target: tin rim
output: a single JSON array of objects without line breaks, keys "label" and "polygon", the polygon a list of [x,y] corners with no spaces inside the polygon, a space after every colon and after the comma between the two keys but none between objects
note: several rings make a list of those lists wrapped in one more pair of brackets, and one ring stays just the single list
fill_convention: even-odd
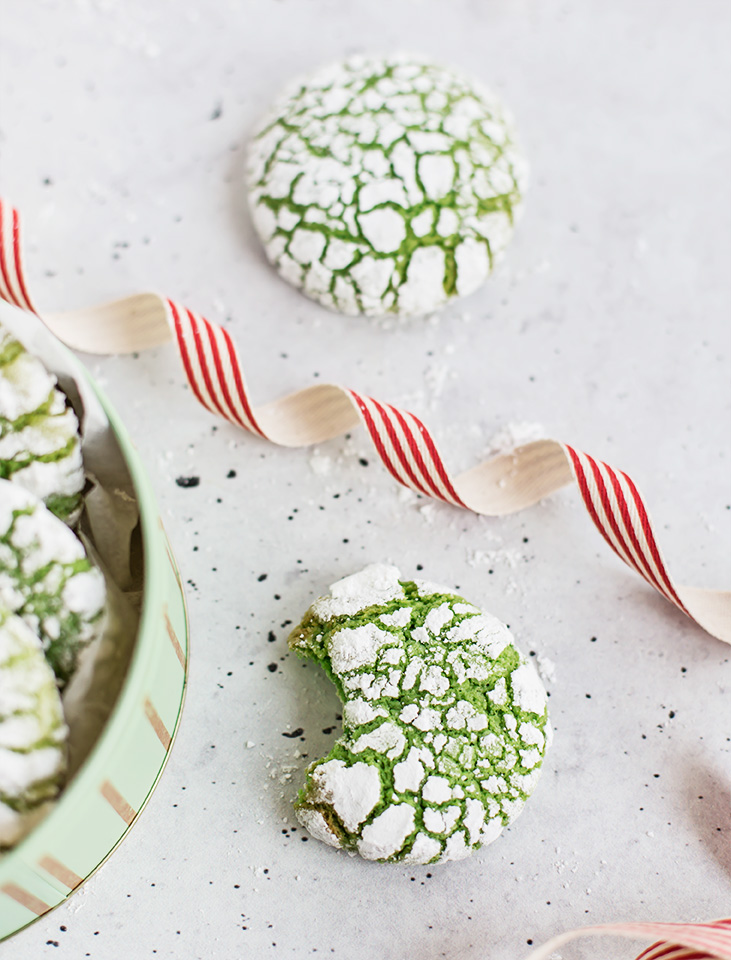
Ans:
[{"label": "tin rim", "polygon": [[159,516],[157,505],[142,463],[119,416],[100,387],[84,368],[84,373],[103,407],[128,467],[139,507],[143,562],[143,597],[137,633],[125,678],[115,704],[97,740],[72,781],[63,791],[53,810],[18,844],[0,859],[0,877],[12,871],[16,862],[24,860],[24,855],[40,836],[62,828],[67,809],[71,809],[78,798],[95,789],[114,753],[116,746],[125,735],[127,723],[138,706],[139,693],[155,655],[156,635],[160,614],[158,599],[163,593],[163,573],[167,564],[172,565],[181,594],[185,632],[184,663],[179,707],[170,734],[170,743],[133,820],[82,881],[48,911],[0,939],[4,940],[46,916],[75,892],[103,865],[129,833],[147,804],[165,768],[180,725],[187,687],[189,659],[189,619],[186,599],[176,562],[171,551],[166,550],[167,538]]}]

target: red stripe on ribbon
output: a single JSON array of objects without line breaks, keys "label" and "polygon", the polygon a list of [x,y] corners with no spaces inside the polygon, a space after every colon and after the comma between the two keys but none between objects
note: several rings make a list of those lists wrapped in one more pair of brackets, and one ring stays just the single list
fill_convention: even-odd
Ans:
[{"label": "red stripe on ribbon", "polygon": [[671,598],[664,585],[662,585],[653,571],[651,563],[639,541],[635,532],[626,498],[620,484],[619,478],[614,470],[606,464],[602,464],[608,471],[624,526],[635,550],[647,573],[637,570],[662,593],[669,599]]},{"label": "red stripe on ribbon", "polygon": [[619,489],[613,471],[609,469],[610,480],[617,502],[617,508],[624,527],[635,549],[636,559],[629,547],[627,540],[619,527],[616,511],[612,507],[604,478],[596,461],[590,456],[585,454],[586,458],[589,463],[606,518],[615,537],[625,555],[624,561],[657,589],[661,589],[651,570],[645,568],[643,554],[634,534],[624,498],[623,491]]},{"label": "red stripe on ribbon", "polygon": [[415,415],[410,414],[416,425],[427,447],[438,475],[447,490],[449,495],[455,504],[465,508],[466,506],[456,492],[447,473],[442,460],[438,452],[429,432],[422,422]]},{"label": "red stripe on ribbon", "polygon": [[382,461],[393,477],[402,485],[406,486],[396,470],[385,448],[379,431],[370,412],[367,407],[362,397],[350,389],[348,392],[355,402],[358,410]]},{"label": "red stripe on ribbon", "polygon": [[650,552],[655,562],[656,566],[673,602],[686,614],[690,615],[679,597],[673,585],[659,551],[644,503],[632,479],[626,473],[619,471],[627,483],[638,511],[641,524]]},{"label": "red stripe on ribbon", "polygon": [[22,265],[22,257],[20,235],[20,224],[18,212],[13,207],[12,214],[12,230],[14,259],[18,283],[20,288],[21,294],[25,301],[25,308],[30,312],[35,313],[34,309],[31,303],[25,284]]},{"label": "red stripe on ribbon", "polygon": [[563,444],[564,448],[568,453],[570,457],[574,473],[582,498],[591,518],[597,529],[615,554],[624,562],[626,562],[615,546],[608,534],[595,509],[586,478],[585,472],[578,455],[574,449],[566,444]]},{"label": "red stripe on ribbon", "polygon": [[[418,491],[427,496],[439,496],[438,491],[434,490],[433,484],[429,484],[433,492],[429,491],[422,481],[417,477],[412,468],[402,444],[396,432],[388,411],[395,413],[398,420],[400,414],[388,405],[383,405],[374,399],[369,398],[376,408],[387,432],[395,452],[404,470],[412,483]],[[409,433],[406,427],[402,424],[408,444],[409,442]],[[422,463],[421,474],[425,472]],[[429,477],[425,479],[429,482]]]},{"label": "red stripe on ribbon", "polygon": [[[7,294],[6,300],[13,305],[21,307],[22,305],[17,299],[9,275],[6,254],[6,241],[4,219],[4,208],[0,200],[0,273],[2,273],[3,281]],[[11,213],[16,213],[13,209]]]},{"label": "red stripe on ribbon", "polygon": [[250,425],[247,429],[256,433],[266,440],[266,436],[259,426],[251,408],[246,391],[236,349],[231,338],[228,333],[224,328],[220,328],[223,334],[226,344],[237,393],[246,415],[249,421]]},{"label": "red stripe on ribbon", "polygon": [[705,951],[700,952],[677,944],[668,944],[664,942],[658,942],[650,947],[637,957],[637,960],[713,960],[713,957]]},{"label": "red stripe on ribbon", "polygon": [[636,960],[717,960],[722,957],[731,959],[731,919],[722,919],[711,923],[687,924],[662,924],[666,928],[672,928],[677,931],[678,940],[683,942],[672,942],[668,940],[657,941],[639,955]]},{"label": "red stripe on ribbon", "polygon": [[203,320],[200,324],[196,316],[191,311],[186,309],[187,316],[189,321],[201,373],[208,395],[220,415],[226,419],[231,419],[221,404],[215,391],[208,366],[208,361],[205,353],[203,333],[201,327],[207,325],[207,321]]},{"label": "red stripe on ribbon", "polygon": [[227,383],[217,342],[212,324],[204,320],[205,330],[206,330],[216,372],[217,381],[222,391],[228,412],[224,416],[231,421],[236,423],[242,427],[246,426],[234,406]]},{"label": "red stripe on ribbon", "polygon": [[390,405],[386,405],[387,409],[395,416],[401,427],[406,438],[410,451],[419,470],[424,482],[432,493],[430,493],[423,487],[425,493],[446,502],[446,498],[439,489],[430,473],[415,439],[413,435],[413,428],[407,422],[404,413]]},{"label": "red stripe on ribbon", "polygon": [[211,412],[215,414],[215,411],[204,398],[199,387],[193,371],[187,346],[185,340],[184,332],[181,318],[176,305],[171,300],[167,300],[173,319],[177,342],[179,351],[187,379],[196,397],[202,405]]}]

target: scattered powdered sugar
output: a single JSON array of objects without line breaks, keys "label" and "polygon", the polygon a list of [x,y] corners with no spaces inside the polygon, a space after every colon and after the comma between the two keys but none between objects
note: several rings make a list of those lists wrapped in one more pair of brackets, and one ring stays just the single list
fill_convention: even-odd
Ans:
[{"label": "scattered powdered sugar", "polygon": [[556,666],[555,662],[546,656],[538,655],[536,658],[538,672],[545,683],[556,683]]},{"label": "scattered powdered sugar", "polygon": [[514,569],[526,559],[522,551],[516,548],[504,548],[497,550],[487,550],[475,549],[467,551],[467,562],[471,567],[486,566],[491,567],[500,565],[504,565]]},{"label": "scattered powdered sugar", "polygon": [[492,455],[506,454],[512,452],[515,448],[546,437],[547,435],[545,427],[539,423],[527,421],[518,421],[508,423],[499,430],[490,440],[487,447],[488,452]]},{"label": "scattered powdered sugar", "polygon": [[437,505],[431,502],[427,502],[419,507],[419,512],[424,521],[430,525],[434,523],[437,510]]},{"label": "scattered powdered sugar", "polygon": [[447,380],[450,376],[454,376],[454,372],[450,366],[443,363],[434,362],[429,365],[425,371],[424,376],[425,383],[430,395],[432,407],[441,396]]},{"label": "scattered powdered sugar", "polygon": [[310,456],[308,461],[312,472],[319,476],[326,476],[332,472],[333,465],[333,461],[331,457],[318,453],[313,452]]}]

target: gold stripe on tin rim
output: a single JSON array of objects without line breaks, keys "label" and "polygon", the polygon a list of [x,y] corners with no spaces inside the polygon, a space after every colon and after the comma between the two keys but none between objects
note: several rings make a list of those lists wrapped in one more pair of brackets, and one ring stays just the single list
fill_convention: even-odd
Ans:
[{"label": "gold stripe on tin rim", "polygon": [[30,911],[34,913],[38,916],[41,916],[50,910],[51,906],[25,889],[13,883],[7,883],[1,888],[2,892]]},{"label": "gold stripe on tin rim", "polygon": [[136,815],[136,811],[124,798],[108,779],[101,784],[100,791],[102,795],[112,807],[119,816],[129,825],[131,825]]},{"label": "gold stripe on tin rim", "polygon": [[65,865],[50,855],[46,855],[37,862],[39,866],[70,889],[74,889],[83,882],[83,878],[77,874]]},{"label": "gold stripe on tin rim", "polygon": [[164,749],[168,752],[171,742],[171,736],[148,696],[144,702],[144,710],[146,716],[154,730]]},{"label": "gold stripe on tin rim", "polygon": [[185,671],[185,657],[181,646],[175,632],[168,614],[168,608],[165,604],[164,611],[164,619],[167,632],[175,651],[177,657],[181,666]]}]

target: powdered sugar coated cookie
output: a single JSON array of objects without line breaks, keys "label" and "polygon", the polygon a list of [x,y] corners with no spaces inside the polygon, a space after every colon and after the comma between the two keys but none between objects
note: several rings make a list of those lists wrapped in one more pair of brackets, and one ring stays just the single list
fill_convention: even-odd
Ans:
[{"label": "powdered sugar coated cookie", "polygon": [[510,238],[526,182],[526,165],[515,143],[511,122],[497,98],[480,84],[453,71],[405,54],[380,58],[352,57],[290,84],[257,129],[250,148],[248,176],[252,216],[268,257],[282,276],[313,299],[344,314],[411,316],[432,312],[454,297],[470,294],[481,285]]},{"label": "powdered sugar coated cookie", "polygon": [[446,589],[420,581],[404,581],[394,566],[374,565],[333,585],[330,595],[315,602],[290,637],[290,646],[301,655],[319,662],[333,681],[343,702],[343,733],[328,755],[308,767],[306,782],[295,803],[298,818],[316,838],[369,859],[423,863],[460,859],[495,839],[518,814],[536,784],[551,733],[545,691],[532,665],[515,647],[508,629],[499,621]]}]

